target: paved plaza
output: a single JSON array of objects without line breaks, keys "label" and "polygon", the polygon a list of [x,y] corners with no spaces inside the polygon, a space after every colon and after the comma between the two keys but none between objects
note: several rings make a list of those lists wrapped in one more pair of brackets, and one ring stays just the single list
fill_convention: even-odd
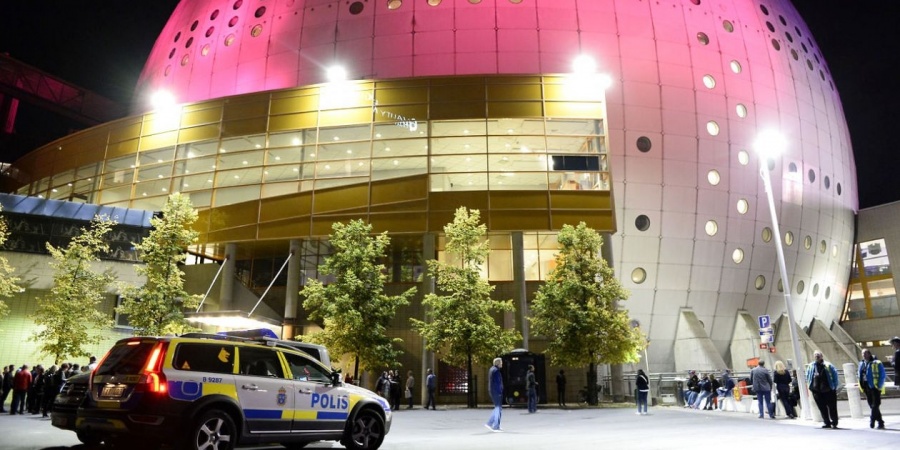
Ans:
[{"label": "paved plaza", "polygon": [[[809,445],[816,450],[862,448],[867,450],[882,449],[895,449],[900,438],[900,399],[886,399],[884,408],[887,430],[870,430],[867,418],[851,419],[847,401],[839,402],[841,418],[838,430],[820,430],[821,424],[806,420],[758,419],[755,414],[732,412],[687,410],[676,407],[654,407],[647,416],[637,416],[632,408],[569,409],[541,408],[537,414],[529,414],[523,409],[503,409],[503,433],[493,433],[482,426],[490,412],[488,408],[468,409],[453,407],[432,411],[419,408],[395,412],[393,428],[381,448],[385,450],[501,449],[556,450],[596,448],[613,449],[680,449],[703,448],[746,449],[781,447],[787,445]],[[47,420],[37,416],[15,416],[1,415],[0,420],[0,449],[9,450],[85,450],[73,433],[54,429]],[[342,448],[338,443],[322,442],[311,445],[307,448]],[[254,449],[277,449],[281,446],[262,446]]]}]

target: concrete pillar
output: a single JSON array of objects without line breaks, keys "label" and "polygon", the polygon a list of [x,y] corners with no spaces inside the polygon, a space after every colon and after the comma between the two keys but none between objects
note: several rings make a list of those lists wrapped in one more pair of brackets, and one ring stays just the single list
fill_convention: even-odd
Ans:
[{"label": "concrete pillar", "polygon": [[[624,400],[624,371],[622,365],[610,365],[611,389],[611,393],[614,401],[619,402]],[[611,243],[611,233],[601,233],[602,243],[600,251],[603,259],[607,261],[610,268],[614,265]],[[617,308],[617,303],[612,306]]]},{"label": "concrete pillar", "polygon": [[299,286],[302,254],[301,256],[301,240],[294,239],[289,242],[291,259],[288,263],[285,298],[284,320],[282,329],[283,339],[292,339],[297,334],[295,328],[297,316],[299,300]]},{"label": "concrete pillar", "polygon": [[857,365],[852,363],[846,363],[842,365],[845,380],[844,385],[846,389],[851,418],[856,419],[867,417],[863,413],[861,398],[859,388],[859,381],[857,375]]},{"label": "concrete pillar", "polygon": [[519,330],[523,336],[522,348],[529,349],[529,334],[528,309],[524,262],[524,255],[523,232],[519,231],[511,232],[514,294],[514,302],[517,306],[515,313],[515,325]]},{"label": "concrete pillar", "polygon": [[220,293],[219,298],[221,311],[229,311],[234,309],[234,284],[237,246],[233,243],[228,243],[225,247],[225,255],[226,259],[223,263],[224,267],[221,274]]},{"label": "concrete pillar", "polygon": [[[419,287],[423,299],[426,295],[435,293],[435,280],[431,276],[427,268],[428,261],[435,260],[437,255],[436,244],[436,237],[434,233],[425,233],[422,238],[422,261],[425,266],[423,269],[422,281]],[[419,386],[421,398],[427,399],[427,390],[425,385],[425,381],[427,374],[427,369],[431,367],[438,380],[447,374],[439,374],[434,353],[427,349],[425,340],[422,337],[422,366],[420,369]],[[428,320],[423,313],[422,320]],[[436,391],[436,398],[438,394]]]}]

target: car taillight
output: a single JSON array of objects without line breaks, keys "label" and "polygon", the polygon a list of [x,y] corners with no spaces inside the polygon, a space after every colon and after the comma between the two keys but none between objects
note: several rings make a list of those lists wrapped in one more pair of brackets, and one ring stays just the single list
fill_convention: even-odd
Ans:
[{"label": "car taillight", "polygon": [[163,364],[165,357],[165,353],[168,345],[164,342],[159,342],[152,351],[143,372],[142,382],[148,392],[163,394],[167,393],[167,381],[162,369]]}]

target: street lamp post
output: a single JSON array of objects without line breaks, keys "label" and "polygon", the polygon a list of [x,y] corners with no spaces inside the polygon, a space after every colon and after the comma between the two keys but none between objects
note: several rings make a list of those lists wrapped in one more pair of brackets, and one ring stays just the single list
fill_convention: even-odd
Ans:
[{"label": "street lamp post", "polygon": [[786,144],[784,138],[778,133],[774,131],[764,131],[759,135],[755,144],[755,149],[760,157],[760,171],[768,201],[778,262],[781,276],[786,310],[788,318],[794,357],[796,364],[801,407],[804,420],[813,418],[810,407],[808,387],[805,374],[805,360],[800,347],[797,327],[790,294],[791,286],[787,273],[780,231],[778,223],[773,194],[768,163],[769,157],[782,153]]}]

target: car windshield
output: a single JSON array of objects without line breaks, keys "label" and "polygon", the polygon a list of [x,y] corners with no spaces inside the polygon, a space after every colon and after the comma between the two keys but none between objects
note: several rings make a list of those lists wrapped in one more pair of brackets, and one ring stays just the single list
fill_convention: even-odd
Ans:
[{"label": "car windshield", "polygon": [[117,345],[111,349],[104,359],[102,363],[96,370],[95,375],[133,375],[140,374],[142,369],[146,363],[148,357],[153,348],[156,343],[155,341],[128,341]]}]

